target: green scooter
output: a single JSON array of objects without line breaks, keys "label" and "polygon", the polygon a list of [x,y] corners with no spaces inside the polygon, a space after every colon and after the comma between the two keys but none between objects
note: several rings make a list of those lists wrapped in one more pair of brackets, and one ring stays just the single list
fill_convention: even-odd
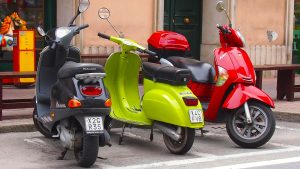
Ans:
[{"label": "green scooter", "polygon": [[[189,151],[193,144],[195,135],[195,129],[203,128],[204,124],[203,113],[201,105],[196,96],[195,97],[186,85],[190,78],[190,71],[186,69],[181,69],[166,65],[146,62],[141,62],[140,56],[134,52],[136,51],[149,54],[150,56],[157,57],[155,53],[148,50],[131,40],[107,35],[99,33],[98,36],[116,43],[122,48],[122,51],[114,53],[107,59],[105,66],[106,77],[104,82],[110,93],[112,103],[110,115],[111,118],[129,125],[151,127],[151,132],[150,139],[153,140],[153,127],[159,129],[163,134],[163,138],[166,146],[172,154],[184,154]],[[143,78],[144,86],[144,95],[140,98],[138,87],[139,71],[142,63]],[[124,124],[122,133],[119,142],[122,142],[125,126]]]}]

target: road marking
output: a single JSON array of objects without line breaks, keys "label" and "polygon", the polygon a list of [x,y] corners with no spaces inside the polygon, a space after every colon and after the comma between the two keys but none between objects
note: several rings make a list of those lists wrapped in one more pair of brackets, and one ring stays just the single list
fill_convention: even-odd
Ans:
[{"label": "road marking", "polygon": [[300,162],[300,157],[292,157],[294,158],[279,159],[267,161],[263,161],[247,163],[232,165],[225,166],[213,168],[208,168],[211,169],[225,169],[223,168],[237,169],[252,168],[266,166],[282,164],[298,162]]},{"label": "road marking", "polygon": [[47,145],[48,144],[44,141],[38,138],[34,138],[30,139],[24,139],[24,142],[31,143],[42,147],[43,146]]},{"label": "road marking", "polygon": [[175,160],[165,161],[153,163],[143,164],[139,164],[135,165],[118,167],[116,166],[105,166],[106,169],[139,169],[146,168],[163,167],[178,166],[191,164],[207,162],[215,161],[220,160],[225,160],[234,158],[238,158],[254,156],[281,153],[291,152],[296,151],[300,151],[300,147],[298,146],[294,146],[287,148],[283,149],[269,150],[254,152],[250,152],[237,154],[233,154],[221,156],[215,156],[211,155],[204,157],[188,159],[179,160]]},{"label": "road marking", "polygon": [[279,129],[283,130],[296,131],[300,131],[300,129],[292,128],[279,126],[277,124],[276,128]]}]

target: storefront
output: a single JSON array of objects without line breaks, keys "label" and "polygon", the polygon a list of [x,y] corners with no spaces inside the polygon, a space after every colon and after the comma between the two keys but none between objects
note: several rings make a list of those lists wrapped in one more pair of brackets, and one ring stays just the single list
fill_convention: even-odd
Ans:
[{"label": "storefront", "polygon": [[[26,28],[28,30],[35,30],[36,27],[40,25],[47,29],[56,26],[56,0],[0,0],[0,6],[1,34],[12,34],[12,30],[18,30]],[[0,49],[0,71],[12,71],[13,56],[12,47],[5,47]],[[43,40],[36,32],[35,34],[35,38],[34,42],[36,42],[35,51],[36,49],[36,55],[41,51],[44,45]]]}]

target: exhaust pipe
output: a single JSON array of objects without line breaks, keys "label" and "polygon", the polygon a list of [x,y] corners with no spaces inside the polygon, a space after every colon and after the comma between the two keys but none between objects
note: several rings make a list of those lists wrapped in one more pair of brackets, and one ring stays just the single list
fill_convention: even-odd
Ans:
[{"label": "exhaust pipe", "polygon": [[157,128],[162,132],[171,138],[176,141],[180,141],[181,137],[182,136],[175,131],[177,130],[172,129],[170,126],[170,125],[158,122],[154,122],[154,125],[153,126]]}]

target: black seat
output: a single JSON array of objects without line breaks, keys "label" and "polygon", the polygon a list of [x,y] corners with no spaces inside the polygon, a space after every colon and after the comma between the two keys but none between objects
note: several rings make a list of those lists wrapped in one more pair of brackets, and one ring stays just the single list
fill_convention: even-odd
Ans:
[{"label": "black seat", "polygon": [[61,79],[73,77],[77,74],[94,73],[104,73],[103,66],[97,64],[89,63],[78,63],[71,61],[67,62],[66,62],[60,69],[57,76],[58,76],[59,79]]},{"label": "black seat", "polygon": [[148,62],[144,62],[142,66],[143,70],[143,76],[148,79],[158,82],[170,84],[175,85],[186,85],[189,80],[190,80],[191,74],[189,70],[187,69],[176,68],[176,67],[166,65],[162,65]]},{"label": "black seat", "polygon": [[173,57],[168,57],[167,60],[171,62],[175,67],[189,69],[191,72],[192,76],[192,80],[196,82],[203,83],[208,83],[213,84],[215,83],[214,78],[216,74],[214,68],[211,64],[203,62],[194,59],[182,58],[184,57],[171,56]]}]

